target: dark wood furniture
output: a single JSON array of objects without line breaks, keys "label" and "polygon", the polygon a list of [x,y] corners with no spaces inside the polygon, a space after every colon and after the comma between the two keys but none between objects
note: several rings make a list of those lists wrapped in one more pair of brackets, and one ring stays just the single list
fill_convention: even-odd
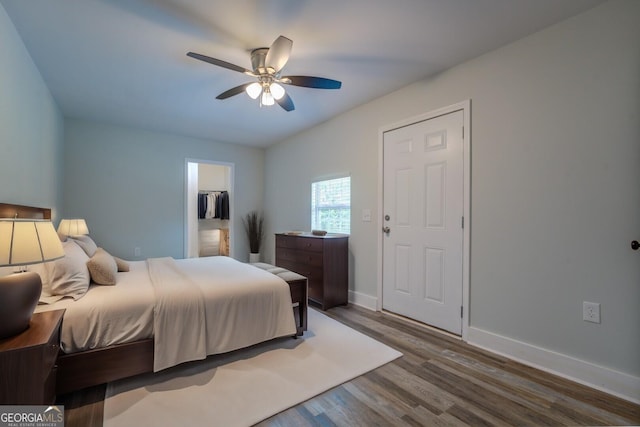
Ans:
[{"label": "dark wood furniture", "polygon": [[64,309],[40,313],[33,315],[28,329],[17,335],[0,341],[0,404],[23,405],[41,405],[54,403],[56,394],[56,360],[59,350],[60,330]]},{"label": "dark wood furniture", "polygon": [[121,379],[144,373],[153,372],[154,352],[154,340],[151,338],[143,340],[75,353],[60,353],[58,360],[58,378],[56,390],[58,394],[63,394],[88,387]]},{"label": "dark wood furniture", "polygon": [[318,304],[324,310],[339,305],[347,304],[348,300],[348,236],[340,234],[328,234],[324,236],[315,236],[307,233],[295,235],[281,233],[276,235],[276,265],[290,270],[307,277],[309,298],[313,302]]},{"label": "dark wood furniture", "polygon": [[307,283],[307,278],[298,279],[286,281],[289,285],[290,289],[297,331],[296,336],[302,336],[307,329],[308,292]]},{"label": "dark wood furniture", "polygon": [[12,204],[0,203],[0,218],[19,218],[42,219],[51,219],[51,209],[34,207],[19,205]]},{"label": "dark wood furniture", "polygon": [[296,324],[297,331],[296,336],[301,336],[307,330],[308,292],[308,282],[307,278],[299,274],[283,268],[264,263],[252,263],[252,265],[275,275],[286,281],[289,285]]}]

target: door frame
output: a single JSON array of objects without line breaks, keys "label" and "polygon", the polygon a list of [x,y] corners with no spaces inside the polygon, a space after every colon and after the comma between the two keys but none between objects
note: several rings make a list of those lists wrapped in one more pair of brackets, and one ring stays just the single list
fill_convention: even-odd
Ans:
[{"label": "door frame", "polygon": [[463,101],[380,127],[378,133],[378,209],[377,228],[378,232],[377,247],[377,292],[376,311],[382,311],[383,301],[383,234],[381,230],[384,225],[383,220],[384,196],[383,192],[384,174],[384,133],[419,122],[424,121],[457,111],[463,111],[463,201],[464,205],[463,212],[464,219],[463,238],[463,253],[462,278],[463,282],[462,297],[463,301],[462,338],[466,342],[469,325],[470,277],[470,246],[471,214],[471,99]]},{"label": "door frame", "polygon": [[[188,254],[190,238],[190,231],[193,227],[197,227],[197,223],[194,225],[192,212],[197,209],[197,199],[190,198],[189,181],[189,163],[206,164],[229,167],[230,171],[229,184],[230,203],[229,210],[230,215],[229,224],[229,241],[230,251],[229,256],[233,258],[235,249],[235,237],[233,216],[235,201],[234,193],[235,171],[235,163],[203,159],[189,158],[185,158],[184,169],[185,182],[184,183],[184,199],[183,250],[183,258],[188,258]],[[197,195],[190,194],[195,198]]]}]

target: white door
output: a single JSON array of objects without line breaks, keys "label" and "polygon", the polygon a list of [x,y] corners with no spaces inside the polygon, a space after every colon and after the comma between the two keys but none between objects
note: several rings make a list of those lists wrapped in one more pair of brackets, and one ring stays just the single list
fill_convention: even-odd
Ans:
[{"label": "white door", "polygon": [[385,233],[383,240],[383,309],[390,311],[460,335],[462,331],[463,245],[463,131],[463,111],[460,110],[386,132],[383,137],[383,209]]}]

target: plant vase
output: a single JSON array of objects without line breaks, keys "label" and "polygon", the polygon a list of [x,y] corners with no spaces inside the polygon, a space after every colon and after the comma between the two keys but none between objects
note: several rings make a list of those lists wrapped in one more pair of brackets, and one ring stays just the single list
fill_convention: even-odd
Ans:
[{"label": "plant vase", "polygon": [[251,211],[243,219],[243,224],[246,232],[249,245],[249,249],[250,253],[249,258],[249,263],[255,263],[260,261],[260,249],[264,234],[264,220],[261,214],[256,211]]}]

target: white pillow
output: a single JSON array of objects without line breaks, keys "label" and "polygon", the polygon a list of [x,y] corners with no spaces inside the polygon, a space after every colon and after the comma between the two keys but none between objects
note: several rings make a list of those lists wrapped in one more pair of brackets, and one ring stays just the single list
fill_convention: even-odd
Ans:
[{"label": "white pillow", "polygon": [[127,261],[120,258],[113,256],[114,260],[116,261],[117,269],[118,272],[128,272],[130,271],[130,267],[128,262]]},{"label": "white pillow", "polygon": [[41,275],[43,288],[40,302],[50,302],[55,299],[54,296],[58,296],[59,299],[64,296],[69,296],[76,300],[80,298],[85,294],[89,287],[90,278],[89,271],[86,264],[89,258],[81,247],[72,239],[62,243],[65,254],[64,258],[42,264],[36,264],[29,267],[29,271],[34,271]]},{"label": "white pillow", "polygon": [[53,264],[53,261],[48,263],[33,264],[27,266],[27,271],[34,272],[38,274],[41,278],[42,285],[42,289],[41,294],[39,299],[39,303],[43,303],[48,304],[53,303],[63,298],[63,296],[57,296],[52,294],[51,287],[51,281],[49,278],[48,268],[47,264]]},{"label": "white pillow", "polygon": [[87,265],[92,281],[100,285],[116,285],[116,277],[118,269],[116,261],[108,252],[101,248],[97,248],[95,254],[88,260]]},{"label": "white pillow", "polygon": [[81,235],[79,236],[70,236],[84,251],[89,258],[93,256],[97,250],[97,246],[95,242],[87,235]]}]

